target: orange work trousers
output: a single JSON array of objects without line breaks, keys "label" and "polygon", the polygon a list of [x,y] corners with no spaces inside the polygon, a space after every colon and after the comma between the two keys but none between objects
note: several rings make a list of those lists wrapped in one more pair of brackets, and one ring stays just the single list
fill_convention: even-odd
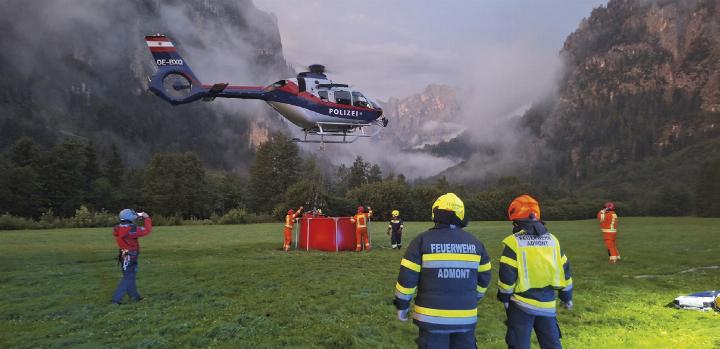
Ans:
[{"label": "orange work trousers", "polygon": [[616,237],[617,233],[603,233],[603,235],[604,241],[608,251],[609,256],[619,256],[619,252],[616,245]]},{"label": "orange work trousers", "polygon": [[356,251],[362,251],[363,239],[364,241],[365,250],[369,251],[371,248],[370,242],[369,240],[367,228],[363,228],[356,228]]},{"label": "orange work trousers", "polygon": [[292,228],[285,227],[284,230],[284,245],[283,247],[285,251],[288,251],[289,250],[292,243]]}]

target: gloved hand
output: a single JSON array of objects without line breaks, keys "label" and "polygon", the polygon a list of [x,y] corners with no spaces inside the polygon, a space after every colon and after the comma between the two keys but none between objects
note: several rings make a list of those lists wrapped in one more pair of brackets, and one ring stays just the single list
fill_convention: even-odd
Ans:
[{"label": "gloved hand", "polygon": [[571,301],[567,301],[569,302],[563,303],[564,307],[568,310],[572,310],[573,308],[573,302]]},{"label": "gloved hand", "polygon": [[404,322],[408,320],[408,318],[409,308],[407,309],[401,310],[397,310],[397,316],[399,320]]},{"label": "gloved hand", "polygon": [[150,216],[147,213],[143,212],[138,212],[137,215],[138,213],[138,217],[144,218],[148,218]]},{"label": "gloved hand", "polygon": [[503,302],[504,309],[507,310],[509,307],[509,303],[507,302]]}]

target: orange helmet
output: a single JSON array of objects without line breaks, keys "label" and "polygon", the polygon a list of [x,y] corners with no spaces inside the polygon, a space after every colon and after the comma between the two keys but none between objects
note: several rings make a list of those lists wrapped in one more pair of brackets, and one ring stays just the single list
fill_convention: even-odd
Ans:
[{"label": "orange helmet", "polygon": [[364,207],[362,206],[358,206],[357,211],[359,213],[364,213]]},{"label": "orange helmet", "polygon": [[541,216],[540,211],[539,203],[532,197],[526,194],[518,197],[513,200],[508,208],[508,218],[512,221],[522,219],[530,218],[530,215],[533,213],[535,218],[539,220]]},{"label": "orange helmet", "polygon": [[291,210],[288,210],[287,214],[289,215],[293,215],[295,213],[293,209],[289,209]]},{"label": "orange helmet", "polygon": [[614,203],[610,202],[606,202],[604,206],[606,210],[610,211],[614,211],[615,210],[615,206]]}]

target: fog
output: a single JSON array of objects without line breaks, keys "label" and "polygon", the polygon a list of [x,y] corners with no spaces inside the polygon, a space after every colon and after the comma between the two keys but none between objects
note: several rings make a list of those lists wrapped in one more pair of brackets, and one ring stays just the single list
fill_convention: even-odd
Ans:
[{"label": "fog", "polygon": [[[256,0],[257,11],[244,1],[214,1],[195,2],[140,0],[125,2],[75,0],[30,2],[8,1],[0,3],[0,26],[7,34],[3,43],[2,61],[29,78],[34,74],[58,75],[59,79],[47,83],[53,91],[63,84],[82,84],[82,89],[110,98],[117,89],[130,87],[117,79],[117,67],[130,67],[133,94],[145,93],[145,78],[155,70],[141,36],[157,32],[170,34],[181,55],[204,83],[223,82],[245,85],[265,85],[293,75],[286,62],[298,70],[311,63],[325,63],[333,80],[350,84],[375,100],[404,97],[420,92],[429,84],[443,84],[454,87],[462,111],[453,122],[464,127],[473,142],[483,145],[491,144],[498,150],[491,158],[474,155],[469,176],[481,176],[486,172],[511,171],[517,165],[517,140],[525,137],[513,123],[535,101],[553,93],[561,66],[558,53],[565,38],[592,9],[605,1],[496,2],[454,1],[449,3],[433,2],[371,0],[366,2],[305,0],[301,4],[287,0]],[[383,172],[403,173],[409,178],[433,176],[458,163],[458,159],[449,159],[397,148],[387,141],[372,138],[359,140],[351,145],[301,145],[303,151],[324,157],[336,165],[352,163],[356,156],[381,165]],[[207,113],[253,120],[263,128],[301,136],[296,127],[284,121],[268,106],[258,101],[217,100],[207,107]],[[68,50],[78,60],[96,70],[107,70],[112,82],[97,76],[85,86],[83,78],[62,76],[63,67],[51,64],[53,56],[63,60]],[[68,109],[64,95],[51,93],[43,97],[52,102],[58,110]],[[238,133],[222,130],[216,134],[228,144],[238,144]],[[270,61],[257,59],[258,51],[269,52],[274,58]],[[432,128],[435,120],[428,120],[421,128]]]},{"label": "fog", "polygon": [[[565,39],[592,10],[605,1],[559,2],[494,2],[460,1],[447,2],[383,1],[354,2],[348,1],[304,1],[302,6],[294,6],[292,2],[280,0],[255,0],[257,6],[277,16],[286,59],[298,65],[318,62],[329,66],[334,80],[349,83],[374,99],[386,100],[392,97],[401,98],[422,91],[428,83],[445,84],[455,88],[462,112],[453,121],[464,126],[474,143],[495,148],[492,156],[476,154],[464,165],[465,169],[455,174],[465,179],[481,177],[489,173],[511,174],[523,161],[518,155],[527,144],[523,142],[528,136],[517,127],[518,117],[535,102],[554,93],[561,64],[559,52]],[[328,146],[325,151],[334,161],[349,164],[358,154],[373,162],[380,163],[385,171],[404,173],[410,178],[432,176],[459,162],[455,160],[400,150],[384,141],[362,140],[351,146]],[[305,146],[310,152],[317,147]]]}]

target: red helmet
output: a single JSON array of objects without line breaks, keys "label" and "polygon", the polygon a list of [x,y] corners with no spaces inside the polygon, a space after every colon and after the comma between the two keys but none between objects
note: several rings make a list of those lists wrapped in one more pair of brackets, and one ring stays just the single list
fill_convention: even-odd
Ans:
[{"label": "red helmet", "polygon": [[293,209],[289,209],[291,210],[288,210],[287,214],[289,215],[293,215],[295,213]]},{"label": "red helmet", "polygon": [[358,206],[357,211],[359,213],[363,213],[364,211],[364,207],[362,206]]},{"label": "red helmet", "polygon": [[614,203],[610,202],[606,202],[604,206],[606,210],[610,211],[614,211],[615,210],[615,206]]}]

